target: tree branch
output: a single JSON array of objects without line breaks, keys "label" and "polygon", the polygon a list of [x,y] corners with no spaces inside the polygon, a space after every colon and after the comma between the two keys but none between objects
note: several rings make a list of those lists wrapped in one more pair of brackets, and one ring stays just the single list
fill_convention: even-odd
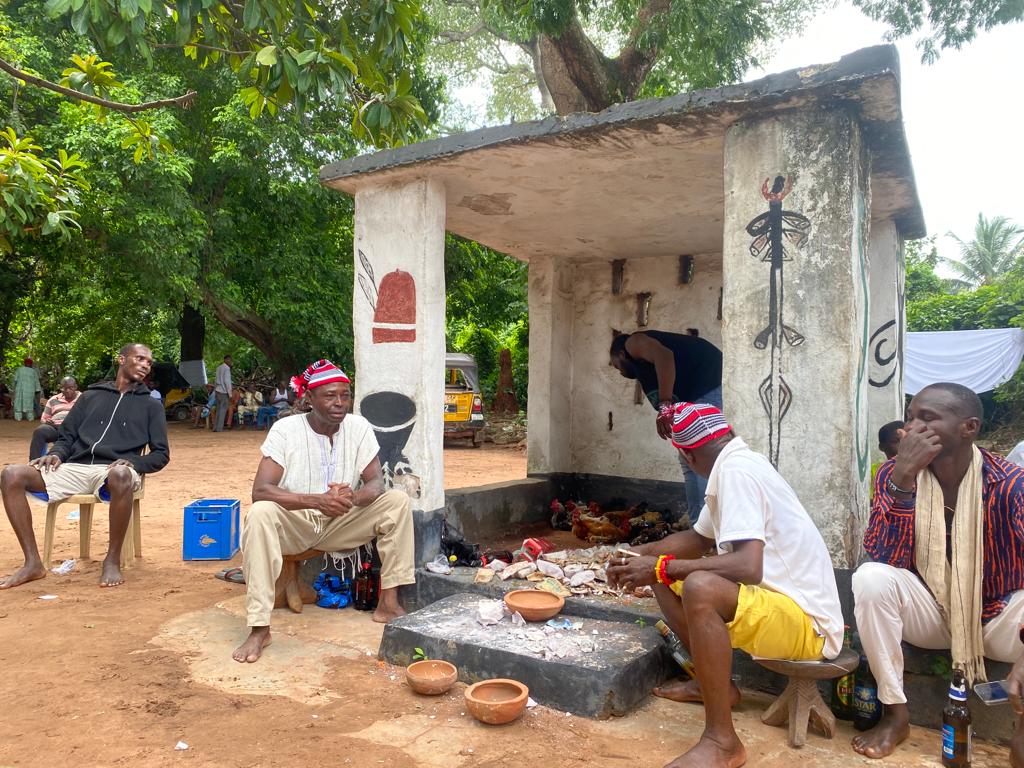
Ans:
[{"label": "tree branch", "polygon": [[177,107],[186,109],[192,105],[197,93],[191,90],[182,96],[137,104],[129,104],[111,101],[61,86],[18,69],[0,57],[0,69],[15,78],[44,89],[49,90],[73,99],[94,104],[122,113],[134,113],[162,107]]},{"label": "tree branch", "polygon": [[670,0],[649,0],[637,13],[636,21],[616,61],[620,72],[621,83],[627,99],[633,99],[656,60],[658,51],[656,46],[642,52],[638,48],[638,41],[642,34],[648,30],[654,18],[659,15],[666,14],[670,11]]},{"label": "tree branch", "polygon": [[477,23],[468,29],[462,31],[456,30],[441,30],[436,34],[445,42],[442,44],[451,44],[465,42],[486,30],[486,25],[482,20],[478,20]]},{"label": "tree branch", "polygon": [[230,55],[242,56],[243,57],[247,56],[252,51],[244,51],[232,50],[220,47],[195,42],[182,44],[172,43],[155,43],[151,42],[150,47],[155,50],[158,49],[177,49],[191,46],[196,48],[218,52]]}]

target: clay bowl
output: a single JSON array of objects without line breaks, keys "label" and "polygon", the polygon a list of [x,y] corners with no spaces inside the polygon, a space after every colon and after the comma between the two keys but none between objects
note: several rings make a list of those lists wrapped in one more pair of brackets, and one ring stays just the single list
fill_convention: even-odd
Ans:
[{"label": "clay bowl", "polygon": [[458,674],[457,669],[451,663],[441,660],[428,660],[417,661],[406,668],[406,679],[410,687],[417,693],[428,695],[440,695],[449,690],[456,681]]},{"label": "clay bowl", "polygon": [[504,597],[504,601],[509,610],[513,612],[518,611],[525,621],[545,621],[557,615],[562,610],[565,601],[563,597],[544,590],[530,589],[509,591]]},{"label": "clay bowl", "polygon": [[466,689],[465,696],[467,707],[472,715],[479,721],[489,724],[504,724],[519,718],[525,710],[529,693],[528,687],[517,681],[509,679],[493,679],[474,684]]}]

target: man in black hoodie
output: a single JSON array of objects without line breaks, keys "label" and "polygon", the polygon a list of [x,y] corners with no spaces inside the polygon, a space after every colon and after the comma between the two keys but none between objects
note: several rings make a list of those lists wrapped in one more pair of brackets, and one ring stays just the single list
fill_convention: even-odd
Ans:
[{"label": "man in black hoodie", "polygon": [[[48,454],[25,465],[7,465],[0,474],[0,489],[5,509],[23,551],[25,562],[21,569],[0,582],[0,589],[7,589],[46,576],[35,539],[27,493],[44,494],[49,501],[61,500],[76,494],[90,493],[109,503],[110,541],[100,580],[101,587],[116,586],[124,582],[120,569],[121,548],[130,521],[133,495],[141,486],[141,475],[161,470],[170,461],[165,418],[161,403],[150,396],[149,389],[142,383],[152,367],[152,352],[142,344],[129,344],[122,348],[117,356],[118,368],[114,382],[95,383],[79,396],[77,404],[59,428],[57,440]],[[150,452],[141,455],[147,445]]]}]

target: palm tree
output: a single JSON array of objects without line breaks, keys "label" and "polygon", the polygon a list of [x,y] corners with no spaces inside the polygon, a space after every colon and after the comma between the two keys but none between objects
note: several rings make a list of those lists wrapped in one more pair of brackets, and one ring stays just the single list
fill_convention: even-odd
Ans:
[{"label": "palm tree", "polygon": [[1013,266],[1015,262],[1024,252],[1024,228],[1018,226],[1002,215],[988,220],[979,212],[973,239],[968,242],[949,232],[959,245],[960,258],[942,257],[942,262],[960,276],[951,281],[960,287],[973,287],[990,284]]}]

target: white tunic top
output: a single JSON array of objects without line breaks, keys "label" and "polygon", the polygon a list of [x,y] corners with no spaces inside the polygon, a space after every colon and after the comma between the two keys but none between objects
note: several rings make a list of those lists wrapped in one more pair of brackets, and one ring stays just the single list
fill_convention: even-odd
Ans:
[{"label": "white tunic top", "polygon": [[360,475],[378,454],[379,447],[371,426],[365,418],[352,414],[346,416],[332,440],[313,431],[308,422],[308,413],[281,418],[273,424],[261,448],[261,453],[285,469],[279,487],[294,493],[322,493],[327,491],[329,483],[348,483],[354,490],[360,486]]}]

